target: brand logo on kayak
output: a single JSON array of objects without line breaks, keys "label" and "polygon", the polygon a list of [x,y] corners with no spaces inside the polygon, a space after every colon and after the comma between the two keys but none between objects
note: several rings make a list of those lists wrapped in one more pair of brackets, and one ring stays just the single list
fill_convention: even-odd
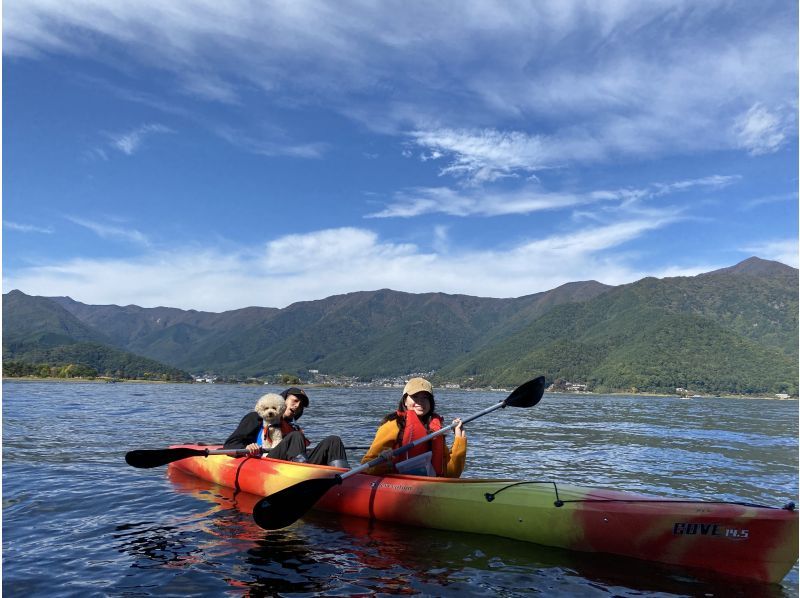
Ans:
[{"label": "brand logo on kayak", "polygon": [[749,537],[749,529],[727,527],[719,524],[709,523],[675,523],[673,526],[673,535],[698,535],[720,537],[742,539]]},{"label": "brand logo on kayak", "polygon": [[373,488],[383,488],[396,490],[407,491],[411,491],[413,487],[406,485],[402,485],[389,483],[380,481],[382,482],[373,482],[369,485]]}]

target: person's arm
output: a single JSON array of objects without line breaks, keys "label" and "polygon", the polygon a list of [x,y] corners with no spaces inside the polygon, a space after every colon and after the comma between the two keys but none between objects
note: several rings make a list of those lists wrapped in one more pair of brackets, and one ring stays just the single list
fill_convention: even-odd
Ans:
[{"label": "person's arm", "polygon": [[455,436],[452,448],[448,450],[445,442],[445,448],[447,464],[446,477],[451,478],[459,478],[463,472],[465,465],[467,445],[467,440],[465,430],[459,419],[455,419],[453,423],[459,422],[454,429]]},{"label": "person's arm", "polygon": [[[396,421],[388,421],[380,426],[377,431],[374,439],[369,449],[361,461],[362,465],[378,457],[387,449],[392,449],[396,440],[398,429]],[[366,473],[373,475],[381,475],[391,473],[394,469],[393,463],[389,462],[384,462],[366,470]]]},{"label": "person's arm", "polygon": [[224,444],[224,448],[229,449],[243,449],[255,442],[261,427],[261,419],[256,412],[251,412],[243,417],[235,431],[227,439]]},{"label": "person's arm", "polygon": [[465,436],[463,437],[456,437],[450,450],[445,449],[448,454],[446,477],[451,478],[459,478],[463,472],[465,465],[467,446],[467,440]]}]

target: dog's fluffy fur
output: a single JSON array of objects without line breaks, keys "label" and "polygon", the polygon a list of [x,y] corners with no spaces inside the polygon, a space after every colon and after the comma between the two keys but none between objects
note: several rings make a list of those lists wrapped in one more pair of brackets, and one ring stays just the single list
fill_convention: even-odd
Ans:
[{"label": "dog's fluffy fur", "polygon": [[256,403],[255,410],[262,419],[265,426],[268,426],[268,437],[265,441],[263,448],[268,449],[272,448],[278,444],[282,439],[282,433],[280,423],[285,410],[285,401],[281,395],[270,393],[262,396]]}]

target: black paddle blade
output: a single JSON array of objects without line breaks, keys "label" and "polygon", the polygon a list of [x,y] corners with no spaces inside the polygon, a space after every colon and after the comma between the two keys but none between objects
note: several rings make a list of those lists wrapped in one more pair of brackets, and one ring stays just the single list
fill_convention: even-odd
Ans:
[{"label": "black paddle blade", "polygon": [[528,408],[536,405],[541,399],[543,395],[545,387],[545,376],[540,376],[525,383],[515,389],[504,401],[507,406]]},{"label": "black paddle blade", "polygon": [[328,490],[341,482],[338,477],[332,478],[320,478],[307,480],[283,489],[260,500],[254,507],[253,516],[256,523],[259,527],[269,530],[279,529],[288,526],[304,515]]},{"label": "black paddle blade", "polygon": [[161,466],[179,460],[195,456],[202,456],[206,455],[206,451],[187,448],[175,448],[173,449],[136,450],[126,453],[125,458],[126,462],[130,465],[137,468],[152,468]]}]

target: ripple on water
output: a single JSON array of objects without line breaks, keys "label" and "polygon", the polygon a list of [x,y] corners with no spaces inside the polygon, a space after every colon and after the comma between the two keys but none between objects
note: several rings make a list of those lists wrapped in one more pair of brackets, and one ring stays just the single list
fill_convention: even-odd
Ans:
[{"label": "ripple on water", "polygon": [[[267,533],[255,526],[250,513],[255,499],[207,484],[183,486],[165,475],[164,469],[136,470],[124,464],[124,453],[135,448],[158,448],[191,440],[218,441],[228,435],[261,394],[275,388],[210,385],[89,385],[4,383],[3,460],[3,588],[10,595],[75,596],[370,594],[608,596],[752,596],[754,590],[720,582],[701,581],[683,572],[651,564],[567,552],[499,538],[399,527],[315,512],[287,530]],[[797,405],[767,401],[684,401],[635,397],[546,397],[537,408],[503,411],[470,424],[467,477],[547,480],[678,497],[726,498],[779,506],[797,495]],[[378,421],[397,404],[399,389],[312,389],[312,405],[302,422],[313,441],[338,432],[348,445],[369,445]],[[436,402],[446,419],[473,413],[502,399],[506,393],[440,392]],[[761,596],[796,596],[799,588],[795,568],[779,586],[759,587]],[[58,421],[53,421],[52,404],[69,406]]]}]

